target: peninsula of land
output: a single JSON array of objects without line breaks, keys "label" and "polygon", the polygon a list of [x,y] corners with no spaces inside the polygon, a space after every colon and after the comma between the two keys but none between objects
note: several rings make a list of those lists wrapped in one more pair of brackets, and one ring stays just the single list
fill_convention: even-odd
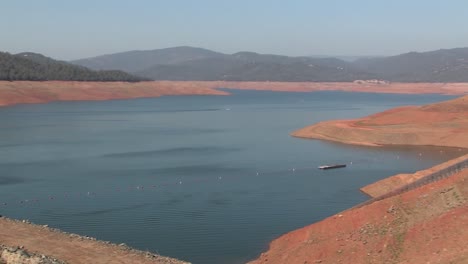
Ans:
[{"label": "peninsula of land", "polygon": [[413,106],[401,107],[389,110],[366,117],[353,120],[344,120],[326,121],[295,131],[291,135],[296,137],[328,140],[351,144],[379,146],[377,145],[419,145],[468,148],[468,96],[464,96],[456,99],[444,102],[422,106]]}]

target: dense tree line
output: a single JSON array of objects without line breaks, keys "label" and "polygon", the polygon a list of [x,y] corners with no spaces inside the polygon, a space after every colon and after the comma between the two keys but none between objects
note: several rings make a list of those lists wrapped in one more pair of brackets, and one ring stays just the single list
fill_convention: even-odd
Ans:
[{"label": "dense tree line", "polygon": [[87,68],[52,59],[39,54],[31,53],[23,53],[14,55],[0,51],[0,80],[16,81],[17,80],[42,81],[52,80],[75,81],[117,81],[136,82],[146,80],[146,79],[129,74],[125,72],[116,70],[104,71],[94,71]]}]

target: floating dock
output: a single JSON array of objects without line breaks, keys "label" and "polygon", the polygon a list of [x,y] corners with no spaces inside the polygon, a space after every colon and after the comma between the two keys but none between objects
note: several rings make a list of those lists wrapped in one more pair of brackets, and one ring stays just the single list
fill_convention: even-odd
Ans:
[{"label": "floating dock", "polygon": [[326,170],[329,169],[343,168],[346,167],[346,164],[336,164],[334,165],[323,165],[318,167],[318,169]]}]

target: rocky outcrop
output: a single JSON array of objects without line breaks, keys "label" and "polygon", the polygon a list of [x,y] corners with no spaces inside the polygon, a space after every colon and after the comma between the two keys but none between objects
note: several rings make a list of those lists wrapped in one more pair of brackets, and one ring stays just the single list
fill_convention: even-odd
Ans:
[{"label": "rocky outcrop", "polygon": [[0,245],[0,263],[3,264],[65,264],[67,263],[44,255],[40,255],[29,252],[23,247],[7,247],[3,245]]}]

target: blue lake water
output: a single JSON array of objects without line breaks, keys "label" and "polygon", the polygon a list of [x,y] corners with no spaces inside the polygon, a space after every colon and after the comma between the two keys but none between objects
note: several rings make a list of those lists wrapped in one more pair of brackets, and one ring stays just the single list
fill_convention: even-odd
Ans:
[{"label": "blue lake water", "polygon": [[[322,120],[352,118],[363,116],[400,105],[418,105],[453,98],[439,95],[403,95],[331,92],[295,93],[230,90],[233,96],[183,96],[99,102],[58,102],[40,105],[22,105],[0,108],[0,214],[58,228],[67,231],[120,243],[197,263],[243,263],[261,253],[272,239],[284,233],[320,220],[369,199],[358,190],[362,186],[397,173],[416,171],[460,155],[458,149],[426,148],[383,148],[361,147],[289,137],[290,132]],[[317,170],[317,166],[331,163],[348,163],[348,168],[326,171]]]}]

